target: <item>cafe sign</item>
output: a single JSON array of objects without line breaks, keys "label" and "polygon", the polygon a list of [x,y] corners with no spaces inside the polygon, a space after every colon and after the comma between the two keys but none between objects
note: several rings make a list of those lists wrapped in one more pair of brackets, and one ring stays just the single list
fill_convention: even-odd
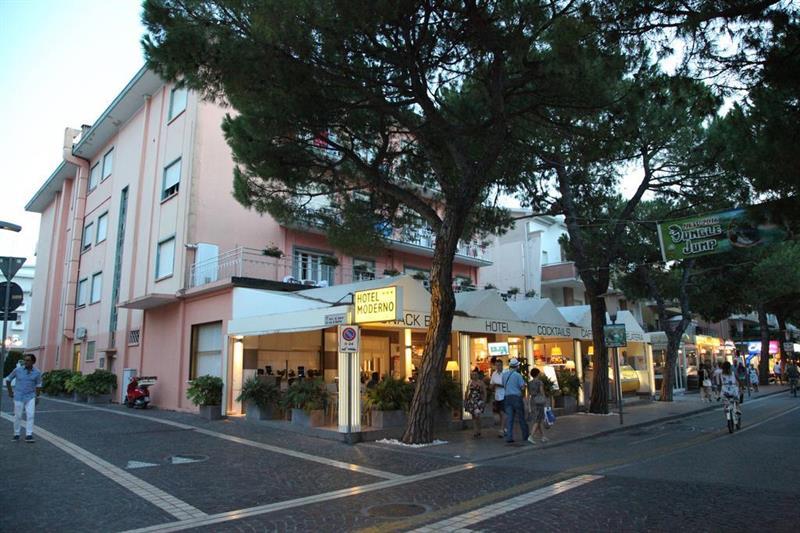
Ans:
[{"label": "cafe sign", "polygon": [[719,253],[782,241],[788,236],[784,226],[774,219],[773,212],[762,204],[754,206],[729,210],[662,222],[658,224],[658,234],[662,255],[664,261],[678,260]]},{"label": "cafe sign", "polygon": [[354,292],[353,300],[354,308],[354,323],[367,323],[393,321],[402,319],[402,290],[395,286],[359,291]]}]

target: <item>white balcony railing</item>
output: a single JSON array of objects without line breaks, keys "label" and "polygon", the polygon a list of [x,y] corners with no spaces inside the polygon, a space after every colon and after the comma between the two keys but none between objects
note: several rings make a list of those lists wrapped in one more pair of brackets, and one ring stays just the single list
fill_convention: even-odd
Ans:
[{"label": "white balcony railing", "polygon": [[[395,229],[389,237],[389,239],[399,242],[423,247],[431,249],[435,248],[435,235],[430,228],[424,226],[418,228],[408,227]],[[456,251],[456,255],[482,260],[487,260],[485,248],[480,242],[475,240],[468,242],[460,241]]]}]

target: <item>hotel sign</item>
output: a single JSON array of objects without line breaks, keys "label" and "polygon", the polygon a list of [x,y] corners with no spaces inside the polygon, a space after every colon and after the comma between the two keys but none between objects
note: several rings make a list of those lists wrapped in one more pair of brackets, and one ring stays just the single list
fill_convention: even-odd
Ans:
[{"label": "hotel sign", "polygon": [[354,308],[354,323],[366,323],[402,320],[402,290],[395,286],[376,289],[360,291],[354,292],[353,300]]}]

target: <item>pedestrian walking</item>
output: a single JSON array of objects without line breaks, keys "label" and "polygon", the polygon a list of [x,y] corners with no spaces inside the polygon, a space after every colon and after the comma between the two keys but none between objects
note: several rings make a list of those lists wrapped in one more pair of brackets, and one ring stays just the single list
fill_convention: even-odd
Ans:
[{"label": "pedestrian walking", "polygon": [[474,437],[481,437],[481,417],[485,409],[486,387],[480,376],[480,372],[474,371],[471,374],[471,379],[469,384],[465,393],[464,410],[472,415],[474,432]]},{"label": "pedestrian walking", "polygon": [[[14,402],[13,441],[19,441],[22,422],[22,414],[24,410],[26,417],[26,433],[25,440],[28,444],[34,442],[33,432],[35,411],[35,406],[38,402],[42,386],[42,375],[39,369],[35,367],[36,357],[32,354],[25,354],[24,359],[24,366],[15,368],[5,379],[9,396]],[[15,381],[12,389],[11,380]]]},{"label": "pedestrian walking", "polygon": [[776,383],[782,384],[782,375],[780,361],[776,361],[775,365],[774,366],[773,371],[775,378]]},{"label": "pedestrian walking", "polygon": [[540,378],[540,370],[537,368],[533,368],[530,373],[532,379],[528,382],[528,389],[532,427],[532,431],[527,440],[533,444],[536,444],[537,434],[541,442],[547,442],[548,440],[544,435],[542,426],[544,419],[544,414],[547,398],[542,380]]},{"label": "pedestrian walking", "polygon": [[705,364],[701,364],[698,370],[698,381],[700,385],[701,401],[706,401],[710,403],[712,401],[711,396],[711,391],[712,385],[711,376],[708,369]]},{"label": "pedestrian walking", "polygon": [[517,358],[512,358],[509,362],[509,368],[502,372],[502,377],[504,390],[505,394],[504,401],[506,417],[506,432],[505,439],[507,443],[514,443],[513,430],[515,417],[519,421],[523,441],[527,440],[529,436],[529,431],[527,423],[525,419],[525,412],[522,397],[523,391],[526,387],[525,381],[518,371],[520,363]]},{"label": "pedestrian walking", "polygon": [[501,358],[493,358],[494,369],[490,378],[490,384],[492,388],[494,398],[493,403],[493,412],[495,415],[495,425],[499,424],[498,437],[504,437],[506,432],[505,409],[504,401],[505,393],[502,376],[503,370],[503,362]]},{"label": "pedestrian walking", "polygon": [[739,360],[736,370],[735,374],[737,381],[739,385],[740,393],[740,403],[743,403],[745,390],[749,391],[747,384],[748,378],[748,373],[743,363]]},{"label": "pedestrian walking", "polygon": [[720,363],[714,363],[714,368],[712,374],[712,384],[715,397],[718,403],[721,399],[721,395],[722,375],[723,371],[719,364]]},{"label": "pedestrian walking", "polygon": [[759,377],[758,372],[755,368],[753,364],[750,364],[749,370],[750,382],[755,392],[759,392]]}]

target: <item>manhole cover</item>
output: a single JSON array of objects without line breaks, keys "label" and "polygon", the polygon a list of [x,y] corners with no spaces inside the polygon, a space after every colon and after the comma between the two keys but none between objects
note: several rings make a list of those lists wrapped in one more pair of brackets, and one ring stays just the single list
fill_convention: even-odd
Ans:
[{"label": "manhole cover", "polygon": [[373,506],[366,509],[366,513],[370,516],[390,518],[399,518],[413,516],[423,514],[428,510],[425,506],[417,504],[385,504]]},{"label": "manhole cover", "polygon": [[174,455],[167,458],[166,462],[170,464],[184,464],[207,461],[210,457],[203,455],[194,455],[182,454],[180,455]]}]

